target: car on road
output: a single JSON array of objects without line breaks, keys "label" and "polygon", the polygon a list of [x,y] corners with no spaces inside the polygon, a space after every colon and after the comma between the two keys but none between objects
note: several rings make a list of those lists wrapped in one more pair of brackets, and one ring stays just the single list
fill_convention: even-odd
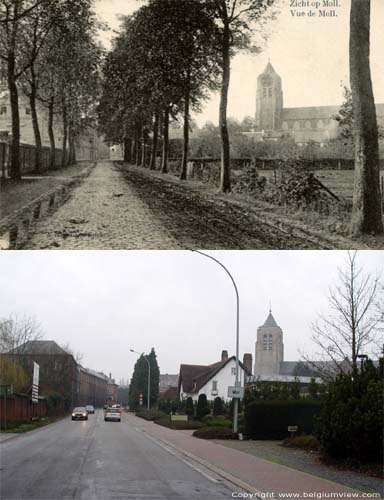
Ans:
[{"label": "car on road", "polygon": [[107,408],[105,411],[104,416],[104,420],[107,421],[116,421],[121,422],[121,409],[117,408]]},{"label": "car on road", "polygon": [[88,420],[88,413],[85,407],[75,407],[72,413],[72,420]]},{"label": "car on road", "polygon": [[93,405],[86,405],[86,407],[85,407],[87,411],[88,414],[93,414],[95,413],[95,409]]}]

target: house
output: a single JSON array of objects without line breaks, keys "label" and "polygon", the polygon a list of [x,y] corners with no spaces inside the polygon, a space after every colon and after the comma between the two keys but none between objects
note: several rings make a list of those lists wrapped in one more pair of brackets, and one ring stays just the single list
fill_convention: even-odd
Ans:
[{"label": "house", "polygon": [[[192,365],[184,364],[180,365],[178,393],[180,399],[185,399],[191,396],[194,401],[197,401],[200,394],[205,394],[208,400],[213,401],[216,397],[220,397],[226,401],[232,400],[228,395],[228,387],[235,387],[236,360],[236,356],[228,357],[228,351],[222,350],[221,361],[208,365]],[[242,386],[244,386],[244,376],[251,375],[252,359],[252,354],[244,354],[243,363],[239,362],[239,378]]]},{"label": "house", "polygon": [[160,397],[167,391],[171,388],[178,388],[178,381],[179,375],[177,374],[160,374],[159,381],[159,393]]}]

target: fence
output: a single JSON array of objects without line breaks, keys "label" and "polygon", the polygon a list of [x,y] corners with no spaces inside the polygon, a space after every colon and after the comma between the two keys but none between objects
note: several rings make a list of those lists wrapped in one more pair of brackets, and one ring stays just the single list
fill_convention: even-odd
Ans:
[{"label": "fence", "polygon": [[[33,173],[36,169],[36,146],[25,144],[20,144],[20,166],[22,174]],[[4,178],[8,177],[9,173],[12,151],[12,145],[5,142],[0,142],[0,167],[1,177]],[[76,161],[96,161],[96,149],[92,146],[87,146],[79,145],[76,149]],[[50,161],[51,153],[49,147],[42,147],[42,153],[40,167],[42,171],[50,170]],[[54,169],[61,166],[62,149],[55,149]]]},{"label": "fence", "polygon": [[45,398],[39,397],[38,403],[32,403],[30,396],[25,394],[14,394],[6,397],[2,396],[0,398],[0,420],[1,428],[17,424],[30,422],[31,420],[46,416],[47,414],[47,406]]},{"label": "fence", "polygon": [[[32,145],[22,144],[20,146],[20,167],[23,174],[35,171],[36,155],[36,147]],[[0,165],[1,175],[3,178],[8,176],[10,166],[12,151],[12,145],[5,142],[0,142]],[[41,170],[48,170],[50,166],[50,147],[42,147],[41,166]],[[55,167],[59,167],[61,160],[61,149],[55,149],[55,158],[54,163]]]}]

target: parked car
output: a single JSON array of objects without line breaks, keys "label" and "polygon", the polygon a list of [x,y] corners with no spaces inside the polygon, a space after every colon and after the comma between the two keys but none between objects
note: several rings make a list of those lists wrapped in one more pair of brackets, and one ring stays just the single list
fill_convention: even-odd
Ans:
[{"label": "parked car", "polygon": [[121,420],[121,409],[117,408],[108,408],[105,410],[104,419],[106,421],[116,421],[120,422]]},{"label": "parked car", "polygon": [[75,407],[72,413],[72,420],[88,420],[88,413],[85,407]]},{"label": "parked car", "polygon": [[88,414],[93,414],[95,413],[95,409],[93,405],[86,405],[86,407],[85,407],[87,411]]}]

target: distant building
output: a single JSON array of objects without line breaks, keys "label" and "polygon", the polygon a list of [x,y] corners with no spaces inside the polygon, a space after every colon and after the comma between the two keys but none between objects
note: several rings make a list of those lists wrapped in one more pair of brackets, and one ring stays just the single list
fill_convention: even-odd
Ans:
[{"label": "distant building", "polygon": [[[314,142],[325,143],[338,137],[338,123],[333,117],[339,112],[340,106],[324,106],[283,108],[283,91],[282,80],[269,61],[267,66],[257,79],[256,102],[256,113],[255,117],[256,133],[247,133],[248,137],[253,135],[262,139],[278,139],[284,136],[290,136],[298,143]],[[376,112],[379,125],[384,126],[384,104],[376,104]]]},{"label": "distant building", "polygon": [[[61,395],[64,401],[64,410],[68,411],[77,403],[78,387],[78,366],[73,356],[60,347],[55,341],[49,341],[38,340],[34,341],[29,341],[6,354],[1,355],[12,358],[23,367],[27,374],[32,386],[33,368],[33,364],[34,360],[40,366],[39,381],[39,393],[56,393]],[[30,392],[31,387],[25,389]]]},{"label": "distant building", "polygon": [[179,375],[177,374],[160,374],[159,381],[159,393],[160,395],[165,392],[168,388],[174,387],[178,387],[178,381]]},{"label": "distant building", "polygon": [[[178,394],[181,400],[191,396],[194,401],[197,401],[200,394],[205,394],[208,400],[213,401],[216,397],[220,397],[226,401],[232,400],[228,396],[228,387],[235,387],[236,360],[236,356],[228,357],[228,351],[223,350],[222,353],[221,361],[208,365],[192,365],[184,364],[180,365]],[[244,364],[240,362],[240,367],[239,379],[244,386],[244,376],[249,374]],[[249,362],[252,356],[249,353],[244,361]]]}]

